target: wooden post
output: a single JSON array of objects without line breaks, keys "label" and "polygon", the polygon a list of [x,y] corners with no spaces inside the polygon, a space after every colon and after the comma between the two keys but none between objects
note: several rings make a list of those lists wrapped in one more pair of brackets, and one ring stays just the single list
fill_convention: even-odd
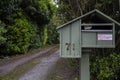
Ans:
[{"label": "wooden post", "polygon": [[80,61],[80,80],[90,80],[90,73],[89,60],[89,53],[83,53],[81,58]]}]

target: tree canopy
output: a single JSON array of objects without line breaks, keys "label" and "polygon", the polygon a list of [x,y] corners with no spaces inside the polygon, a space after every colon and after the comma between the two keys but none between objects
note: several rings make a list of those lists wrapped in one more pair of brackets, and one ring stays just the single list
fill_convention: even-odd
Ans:
[{"label": "tree canopy", "polygon": [[[48,29],[47,25],[48,26],[51,21],[52,23],[53,17],[57,16],[56,15],[56,7],[51,0],[0,0],[0,34],[0,51],[1,55],[9,55],[21,53],[25,53],[31,49],[35,48],[40,47],[47,44],[48,40],[47,42],[48,39],[51,40],[53,42],[50,44],[54,43],[48,36],[50,29],[48,32],[47,28]],[[54,29],[52,24],[49,28],[51,27],[51,31]],[[54,34],[55,31],[53,31],[54,32],[50,34]],[[57,36],[52,37],[53,38]]]}]

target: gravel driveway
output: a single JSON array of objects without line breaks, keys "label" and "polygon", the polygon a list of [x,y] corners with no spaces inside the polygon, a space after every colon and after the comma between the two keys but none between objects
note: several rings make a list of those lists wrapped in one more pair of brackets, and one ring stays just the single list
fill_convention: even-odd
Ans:
[{"label": "gravel driveway", "polygon": [[[28,57],[23,57],[25,58],[20,59],[8,64],[1,66],[0,67],[0,75],[6,74],[7,73],[11,71],[18,66],[23,64],[41,55],[42,54],[46,53],[55,47],[56,46],[52,47],[51,47],[43,51],[40,51],[39,53],[32,55]],[[34,79],[33,78],[33,80],[34,80]]]},{"label": "gravel driveway", "polygon": [[45,80],[47,75],[55,64],[58,60],[60,58],[59,55],[59,51],[56,51],[55,53],[49,56],[41,58],[40,61],[41,62],[34,67],[34,68],[27,72],[18,79],[19,80]]}]

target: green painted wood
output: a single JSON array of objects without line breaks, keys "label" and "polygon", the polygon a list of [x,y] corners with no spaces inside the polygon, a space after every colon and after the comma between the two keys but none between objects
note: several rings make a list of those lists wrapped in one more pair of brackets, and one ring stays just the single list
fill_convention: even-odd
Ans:
[{"label": "green painted wood", "polygon": [[80,46],[81,40],[81,30],[80,23],[81,23],[79,19],[78,21],[71,23],[73,24],[67,25],[68,26],[63,28],[59,31],[61,32],[60,37],[61,38],[60,41],[61,45],[60,46],[61,50],[60,53],[61,53],[60,56],[62,57],[69,58],[73,57],[71,58],[80,58],[81,56],[81,44]]},{"label": "green painted wood", "polygon": [[87,23],[89,24],[83,23],[82,26],[112,26],[114,24],[112,23]]},{"label": "green painted wood", "polygon": [[113,48],[115,48],[115,24],[113,22]]},{"label": "green painted wood", "polygon": [[80,80],[90,80],[90,73],[89,60],[89,53],[82,53],[82,56],[80,60]]},{"label": "green painted wood", "polygon": [[80,20],[77,21],[71,24],[71,55],[69,55],[75,58],[76,57],[78,57],[76,58],[81,57],[81,49],[80,44],[81,40],[80,36],[81,34],[80,27],[81,29],[80,24]]},{"label": "green painted wood", "polygon": [[69,26],[62,29],[61,30],[61,57],[67,57],[70,53],[70,25],[66,25]]},{"label": "green painted wood", "polygon": [[114,23],[118,25],[119,27],[120,25],[120,23],[113,19],[107,15],[96,9],[97,15],[98,15],[103,18],[106,19],[107,23],[109,21],[112,23]]},{"label": "green painted wood", "polygon": [[[57,28],[59,31],[61,38],[60,43],[61,41],[61,56],[66,57],[79,57],[81,56],[81,52],[82,48],[114,48],[115,46],[115,24],[119,25],[119,23],[118,23],[114,20],[111,18],[107,16],[101,12],[97,10],[94,10],[78,18],[67,23],[63,25],[59,28]],[[94,13],[94,12],[98,12],[96,13],[95,13],[98,17],[98,15],[102,17],[102,19],[108,21],[108,23],[90,23],[86,24],[86,23],[81,24],[80,19],[81,19],[89,15]],[[110,30],[103,30],[103,28],[99,30],[81,30],[81,26],[93,26],[95,27],[100,26],[104,27],[102,26],[112,26],[114,27]],[[113,40],[98,40],[98,36],[96,36],[100,33],[106,34],[107,33],[112,34],[113,38]],[[69,50],[67,50],[67,46],[69,45]],[[67,28],[68,27],[70,28]]]},{"label": "green painted wood", "polygon": [[116,46],[112,45],[82,45],[82,48],[114,48]]},{"label": "green painted wood", "polygon": [[60,56],[62,56],[61,52],[62,54],[62,30],[63,29],[59,30],[60,40]]},{"label": "green painted wood", "polygon": [[70,21],[58,27],[57,28],[57,29],[61,29],[62,28],[67,26],[65,25],[68,25],[72,23],[85,17],[91,14],[95,14],[94,13],[104,19],[108,22],[109,20],[109,22],[117,24],[119,27],[120,25],[120,23],[108,16],[100,11],[96,9],[93,10],[81,16]]},{"label": "green painted wood", "polygon": [[92,33],[97,32],[113,32],[113,30],[82,30],[82,32],[94,32]]},{"label": "green painted wood", "polygon": [[[115,24],[113,23],[109,24],[111,23],[108,24],[112,25],[113,28],[110,30],[82,30],[82,39],[81,37],[82,41],[82,47],[85,48],[114,48],[115,46]],[[112,40],[98,40],[98,34],[102,34],[107,35],[108,34],[112,35]],[[94,26],[97,25],[96,23]],[[85,25],[87,25],[86,23]],[[103,24],[102,25],[103,27]]]},{"label": "green painted wood", "polygon": [[[111,40],[101,40],[100,42],[100,39],[97,43],[97,45],[106,46],[107,45],[113,45],[113,41]],[[108,47],[109,47],[110,46],[108,46]]]},{"label": "green painted wood", "polygon": [[82,46],[88,46],[86,45],[95,46],[96,44],[96,40],[97,42],[96,38],[97,40],[96,33],[86,32],[82,32],[82,39],[81,37],[82,41]]},{"label": "green painted wood", "polygon": [[[104,31],[100,30],[97,30],[93,31],[95,30],[89,31],[91,30],[86,31],[82,31],[82,34],[80,30],[81,30],[80,24],[80,20],[77,21],[69,25],[66,25],[69,27],[62,28],[61,31],[61,41],[59,42],[62,42],[61,47],[62,50],[61,51],[62,54],[60,55],[63,57],[72,57],[76,58],[77,57],[81,57],[81,50],[82,48],[80,47],[87,48],[114,48],[115,46],[115,26],[112,22],[113,26],[113,30],[107,30],[109,31],[105,30],[106,31],[102,30]],[[112,34],[113,38],[113,40],[98,40],[98,34]],[[67,48],[68,45],[65,44],[68,43],[69,45],[69,49],[68,51]]]}]

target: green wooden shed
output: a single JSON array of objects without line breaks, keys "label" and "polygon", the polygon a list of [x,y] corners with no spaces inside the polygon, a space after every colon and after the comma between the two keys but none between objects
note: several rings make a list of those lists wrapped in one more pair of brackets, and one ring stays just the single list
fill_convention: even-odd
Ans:
[{"label": "green wooden shed", "polygon": [[82,49],[87,48],[114,48],[115,46],[115,27],[116,25],[120,26],[120,23],[116,21],[110,17],[100,11],[96,9],[94,10],[93,10],[77,18],[72,20],[67,23],[63,24],[63,25],[58,27],[57,29],[60,34],[60,55],[61,57],[72,58],[79,58],[81,57]]}]

